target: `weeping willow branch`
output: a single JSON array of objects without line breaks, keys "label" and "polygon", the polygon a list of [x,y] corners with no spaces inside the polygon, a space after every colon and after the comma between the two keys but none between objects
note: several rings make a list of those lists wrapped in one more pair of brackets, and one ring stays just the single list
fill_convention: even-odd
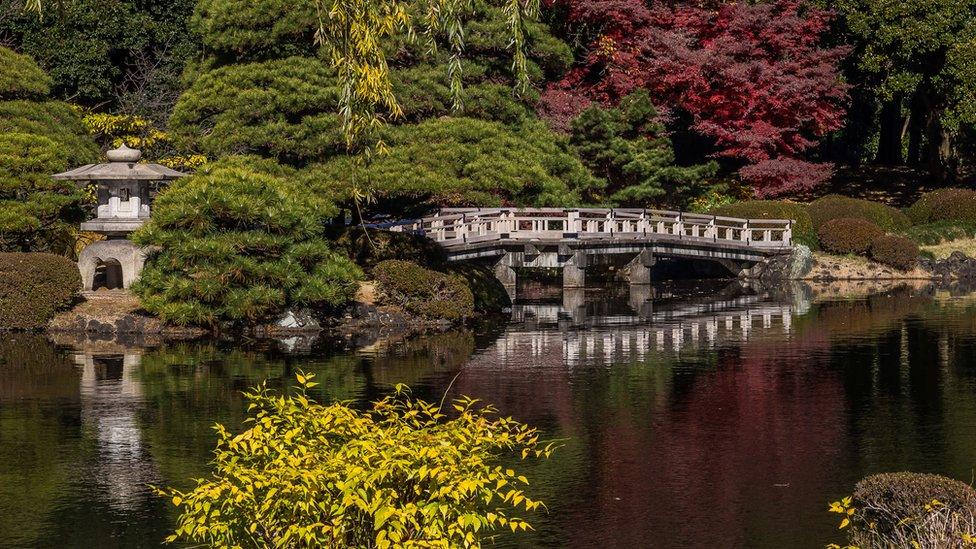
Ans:
[{"label": "weeping willow branch", "polygon": [[[463,95],[461,61],[464,49],[463,14],[472,8],[472,0],[424,0],[420,10],[410,10],[403,0],[309,0],[314,2],[318,19],[314,41],[326,50],[338,74],[341,87],[340,111],[347,147],[351,149],[358,146],[367,158],[373,153],[373,143],[380,153],[385,147],[377,135],[385,120],[399,118],[402,113],[393,89],[385,48],[388,43],[399,38],[411,39],[422,33],[431,52],[437,51],[437,36],[445,36],[451,51],[446,68],[455,107],[460,109]],[[525,46],[526,39],[525,20],[538,16],[539,0],[502,0],[509,25],[517,94],[528,87]],[[415,18],[412,13],[422,14]]]},{"label": "weeping willow branch", "polygon": [[[364,153],[367,158],[376,151],[383,153],[384,147],[378,131],[386,120],[399,118],[402,113],[393,89],[385,48],[390,43],[400,38],[414,39],[418,33],[423,35],[431,53],[437,50],[437,37],[444,36],[450,49],[450,54],[446,69],[455,110],[461,107],[463,97],[461,60],[464,50],[464,35],[463,14],[473,7],[473,0],[419,0],[419,4],[402,0],[293,0],[314,3],[317,15],[317,26],[314,35],[315,43],[324,48],[337,71],[341,90],[339,110],[342,118],[342,127],[348,150]],[[511,35],[512,68],[516,81],[515,93],[522,93],[528,86],[525,20],[539,16],[539,0],[495,0],[503,3]],[[42,17],[46,3],[54,2],[62,9],[64,0],[25,0],[24,10]],[[411,13],[421,14],[416,19]]]}]

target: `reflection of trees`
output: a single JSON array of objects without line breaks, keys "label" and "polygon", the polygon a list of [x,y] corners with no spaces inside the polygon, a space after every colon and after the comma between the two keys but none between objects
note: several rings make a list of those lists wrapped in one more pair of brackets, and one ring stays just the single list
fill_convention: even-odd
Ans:
[{"label": "reflection of trees", "polygon": [[141,419],[155,462],[166,479],[173,483],[180,483],[207,473],[215,439],[212,426],[221,422],[233,430],[239,428],[246,412],[242,392],[266,381],[271,388],[286,390],[293,385],[297,371],[314,372],[319,385],[309,392],[319,401],[352,400],[363,401],[388,392],[395,383],[421,384],[426,376],[441,370],[452,374],[470,355],[473,347],[471,332],[459,331],[393,344],[381,342],[366,349],[323,356],[309,354],[294,356],[260,348],[251,349],[199,342],[169,345],[149,351],[143,356],[138,375],[143,387],[145,401]]},{"label": "reflection of trees", "polygon": [[[909,467],[940,472],[967,470],[976,459],[971,435],[964,426],[976,424],[976,381],[956,387],[946,365],[949,361],[976,378],[973,330],[947,320],[959,312],[934,306],[930,293],[895,292],[866,299],[820,303],[796,323],[788,339],[766,329],[761,337],[721,339],[713,348],[689,347],[672,352],[649,353],[642,363],[617,355],[605,363],[596,352],[584,362],[567,360],[556,346],[547,346],[547,338],[505,333],[493,350],[482,352],[458,379],[456,390],[497,404],[506,413],[572,440],[549,462],[530,468],[536,495],[551,504],[550,524],[540,524],[534,542],[552,544],[645,546],[651,538],[659,546],[746,546],[758,543],[798,546],[829,539],[835,528],[821,512],[827,496],[843,493],[864,473]],[[938,325],[950,325],[960,337],[944,334]],[[805,524],[805,537],[798,539],[796,524]],[[533,340],[519,348],[517,337]]]},{"label": "reflection of trees", "polygon": [[797,319],[796,328],[799,337],[814,338],[816,333],[833,340],[865,338],[889,329],[907,316],[920,314],[934,305],[930,294],[903,287],[890,292],[874,295],[861,299],[838,300],[822,302],[811,308],[807,314]]},{"label": "reflection of trees", "polygon": [[185,343],[166,346],[148,352],[143,356],[138,375],[144,390],[144,404],[141,420],[154,460],[167,482],[180,484],[203,475],[208,471],[215,439],[213,425],[220,422],[233,430],[239,428],[246,412],[242,392],[265,381],[273,388],[288,388],[293,384],[295,373],[300,370],[315,372],[321,385],[314,388],[316,398],[324,401],[352,399],[362,390],[362,382],[355,370],[357,360],[347,355],[327,359],[278,355],[267,351],[227,348],[207,343]]},{"label": "reflection of trees", "polygon": [[0,546],[34,546],[47,527],[45,518],[51,514],[73,478],[70,464],[78,461],[80,452],[75,426],[78,422],[79,376],[72,364],[62,356],[40,335],[4,334],[0,339]]},{"label": "reflection of trees", "polygon": [[474,335],[470,330],[460,329],[413,339],[387,341],[356,351],[357,355],[364,359],[362,373],[369,389],[363,400],[371,400],[389,393],[392,387],[399,383],[407,384],[420,396],[432,397],[431,386],[440,387],[444,379],[449,379],[469,360],[475,349]]},{"label": "reflection of trees", "polygon": [[[748,546],[762,542],[790,547],[828,540],[836,525],[822,512],[827,497],[846,493],[854,481],[867,473],[907,468],[951,474],[967,481],[976,456],[976,302],[908,290],[863,299],[819,302],[787,323],[774,313],[771,328],[762,317],[741,314],[777,304],[764,300],[706,312],[720,321],[715,338],[686,334],[660,347],[645,336],[635,350],[636,333],[658,327],[671,334],[697,317],[676,315],[642,324],[575,330],[505,328],[486,335],[463,330],[409,340],[385,340],[355,351],[308,345],[298,357],[264,344],[190,343],[165,345],[143,352],[140,361],[123,367],[120,376],[138,386],[129,402],[141,449],[130,465],[155,471],[165,484],[180,484],[207,473],[214,443],[213,422],[237,429],[245,413],[241,392],[265,380],[274,388],[288,388],[298,370],[316,372],[315,396],[319,401],[352,400],[360,403],[386,393],[396,383],[408,383],[418,396],[437,401],[455,373],[462,371],[450,395],[469,394],[496,405],[501,412],[570,440],[550,461],[529,466],[533,494],[549,503],[552,514],[534,523],[539,529],[528,542],[539,545],[647,545],[652,534],[654,546]],[[99,435],[81,415],[85,397],[81,373],[38,336],[7,336],[0,345],[0,529],[19,535],[0,544],[31,545],[35,540],[82,539],[100,529],[111,531],[127,511],[113,506],[110,492],[98,492],[89,505],[71,499],[101,481],[77,475],[97,475]],[[135,515],[151,517],[139,532],[155,535],[169,527],[162,504],[143,494]],[[103,361],[94,377],[107,382],[120,377],[117,366]],[[613,343],[592,348],[578,343],[589,336]],[[61,533],[53,537],[41,529],[60,522]],[[796,524],[804,524],[808,538],[795,540]],[[98,356],[111,349],[91,347]],[[625,346],[618,335],[633,336]]]}]

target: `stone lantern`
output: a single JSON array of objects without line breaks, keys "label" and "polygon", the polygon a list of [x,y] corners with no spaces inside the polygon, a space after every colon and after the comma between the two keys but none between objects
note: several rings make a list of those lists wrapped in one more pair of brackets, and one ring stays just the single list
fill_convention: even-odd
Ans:
[{"label": "stone lantern", "polygon": [[139,163],[141,152],[123,145],[106,153],[108,163],[87,165],[54,175],[55,179],[97,184],[97,217],[80,225],[81,229],[102,234],[107,239],[94,242],[85,248],[80,255],[78,262],[85,290],[124,288],[129,288],[142,269],[146,255],[144,250],[128,239],[129,234],[144,224],[150,216],[150,208],[152,200],[158,190],[167,183],[186,174],[152,163]]}]

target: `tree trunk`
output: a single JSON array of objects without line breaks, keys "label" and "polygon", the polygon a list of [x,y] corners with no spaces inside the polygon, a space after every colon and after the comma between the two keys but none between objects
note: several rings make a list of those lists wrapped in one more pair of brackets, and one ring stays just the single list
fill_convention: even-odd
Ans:
[{"label": "tree trunk", "polygon": [[952,182],[955,174],[952,164],[952,144],[951,135],[942,123],[943,108],[936,103],[930,94],[924,93],[920,96],[925,112],[925,142],[923,152],[923,162],[925,166],[936,181],[943,184]]},{"label": "tree trunk", "polygon": [[903,164],[902,153],[902,132],[903,128],[902,105],[902,94],[896,94],[892,99],[884,103],[880,112],[879,129],[880,133],[877,154],[875,160],[876,164],[895,166]]},{"label": "tree trunk", "polygon": [[921,160],[921,156],[923,141],[923,133],[925,122],[925,114],[919,109],[913,108],[912,113],[910,116],[911,122],[908,132],[909,141],[906,162],[909,166],[918,166]]},{"label": "tree trunk", "polygon": [[929,171],[937,182],[947,184],[954,182],[956,174],[951,133],[942,126],[938,110],[933,112],[931,116],[933,120],[930,125],[927,132],[926,154],[925,163]]}]

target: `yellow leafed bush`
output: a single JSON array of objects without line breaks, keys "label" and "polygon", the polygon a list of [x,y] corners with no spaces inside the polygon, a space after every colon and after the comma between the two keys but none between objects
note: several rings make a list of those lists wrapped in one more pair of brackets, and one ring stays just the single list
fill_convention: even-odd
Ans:
[{"label": "yellow leafed bush", "polygon": [[305,390],[315,385],[311,374],[298,374],[298,390],[288,395],[274,394],[263,385],[246,394],[251,414],[245,431],[235,435],[219,424],[214,473],[190,491],[160,490],[181,511],[175,532],[168,541],[190,541],[218,547],[474,547],[500,529],[519,531],[530,529],[529,523],[516,513],[538,511],[544,504],[525,495],[526,478],[498,462],[504,455],[515,454],[523,459],[549,457],[555,446],[540,442],[538,432],[466,397],[454,402],[450,419],[436,405],[411,398],[405,387],[399,385],[395,393],[361,412],[343,403],[324,405],[310,401]]}]

